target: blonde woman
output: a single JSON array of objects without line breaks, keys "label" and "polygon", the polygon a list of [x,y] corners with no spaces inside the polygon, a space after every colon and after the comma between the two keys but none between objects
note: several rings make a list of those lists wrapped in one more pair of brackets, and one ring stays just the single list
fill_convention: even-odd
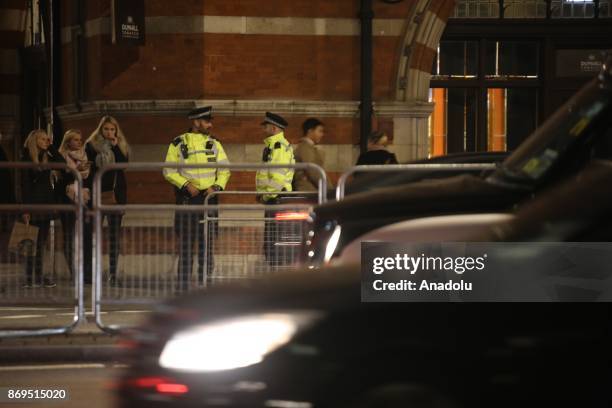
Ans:
[{"label": "blonde woman", "polygon": [[[90,173],[91,164],[88,159],[84,146],[82,135],[80,131],[71,129],[67,131],[64,135],[59,151],[65,159],[68,166],[79,172],[84,183],[88,185]],[[66,196],[72,201],[76,201],[76,179],[75,182],[67,185],[66,190]],[[90,197],[90,192],[89,188],[84,188],[83,194],[85,202],[88,202]]]},{"label": "blonde woman", "polygon": [[[79,172],[83,181],[83,185],[90,185],[90,166],[84,147],[81,131],[72,129],[67,131],[64,135],[59,151],[69,167]],[[61,217],[64,243],[64,254],[72,276],[73,274],[73,258],[74,238],[73,233],[75,225],[75,218],[73,213],[62,213]],[[76,195],[77,191],[77,182],[72,173],[67,175],[64,183],[65,189],[63,196],[63,202],[70,204],[77,201]],[[83,197],[86,204],[90,200],[90,189],[85,187],[83,190]]]},{"label": "blonde woman", "polygon": [[[97,127],[87,140],[85,148],[88,158],[92,163],[92,171],[91,180],[97,169],[109,164],[127,162],[129,158],[129,145],[116,119],[110,116],[104,116],[100,121]],[[113,197],[112,200],[118,204],[127,204],[127,184],[124,170],[107,171],[103,176],[101,188],[103,195]],[[108,218],[110,236],[110,267],[109,284],[115,287],[118,283],[116,276],[120,246],[120,229],[123,215],[119,213],[112,213],[104,215]],[[85,264],[85,283],[92,283],[91,265]],[[91,259],[91,242],[86,242],[84,246],[85,252],[85,259]],[[91,232],[85,236],[91,241]]]},{"label": "blonde woman", "polygon": [[[23,218],[24,222],[38,227],[38,233],[35,256],[26,256],[26,282],[23,288],[39,287],[43,285],[47,287],[56,287],[55,283],[48,277],[43,278],[43,259],[45,247],[49,231],[50,221],[53,217],[47,213],[24,213]],[[54,180],[53,171],[49,169],[27,169],[22,174],[22,203],[27,204],[54,204],[58,203]],[[51,137],[42,129],[36,129],[29,134],[25,141],[21,161],[37,163],[65,162],[63,158],[51,143]]]}]

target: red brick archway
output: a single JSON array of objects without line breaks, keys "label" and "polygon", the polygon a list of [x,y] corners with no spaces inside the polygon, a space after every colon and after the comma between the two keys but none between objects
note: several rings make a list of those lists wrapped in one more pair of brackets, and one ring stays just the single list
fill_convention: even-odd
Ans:
[{"label": "red brick archway", "polygon": [[396,82],[396,92],[395,97],[397,101],[427,101],[429,87],[431,67],[435,57],[437,47],[449,17],[455,7],[455,0],[419,0],[408,18],[404,31],[400,52]]}]

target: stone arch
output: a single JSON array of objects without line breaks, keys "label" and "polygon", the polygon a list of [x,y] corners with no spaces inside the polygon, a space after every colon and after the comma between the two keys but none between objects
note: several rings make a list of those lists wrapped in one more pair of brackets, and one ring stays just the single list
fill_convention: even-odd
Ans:
[{"label": "stone arch", "polygon": [[447,21],[455,6],[455,0],[416,0],[416,3],[405,23],[397,63],[397,74],[395,79],[394,104],[401,107],[402,113],[394,116],[393,124],[394,140],[394,150],[400,162],[427,157],[430,153],[429,128],[429,118],[434,106],[428,101],[432,65],[436,54],[436,50]]},{"label": "stone arch", "polygon": [[396,80],[395,99],[402,102],[415,101],[424,102],[428,100],[431,67],[435,58],[437,46],[444,30],[447,21],[455,6],[455,0],[418,0],[405,25],[401,47]]}]

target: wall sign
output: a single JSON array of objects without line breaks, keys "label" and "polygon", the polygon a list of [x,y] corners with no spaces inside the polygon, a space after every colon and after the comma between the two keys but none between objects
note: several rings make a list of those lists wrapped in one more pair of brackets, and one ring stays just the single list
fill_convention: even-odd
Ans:
[{"label": "wall sign", "polygon": [[595,75],[601,70],[603,58],[602,53],[607,50],[602,49],[560,49],[556,51],[556,77],[591,77]]},{"label": "wall sign", "polygon": [[112,24],[112,44],[136,45],[140,46],[145,44],[145,7],[144,0],[112,0],[111,4]]}]

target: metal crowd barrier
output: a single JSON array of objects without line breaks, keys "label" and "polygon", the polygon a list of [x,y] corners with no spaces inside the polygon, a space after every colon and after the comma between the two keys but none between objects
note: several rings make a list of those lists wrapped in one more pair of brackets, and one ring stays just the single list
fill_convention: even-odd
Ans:
[{"label": "metal crowd barrier", "polygon": [[[43,336],[68,333],[85,320],[83,278],[83,220],[84,206],[82,178],[78,171],[59,163],[49,163],[5,162],[0,164],[0,169],[18,170],[45,169],[69,171],[76,177],[76,203],[69,204],[0,204],[0,214],[14,214],[5,220],[0,217],[4,231],[0,253],[0,334],[0,338],[32,336]],[[46,257],[54,262],[49,266],[53,268],[52,275],[58,286],[47,288],[38,287],[34,273],[32,285],[25,285],[26,279],[24,272],[17,269],[24,268],[21,261],[34,262],[33,269],[36,262],[34,254],[37,249],[34,243],[28,239],[22,240],[17,253],[10,253],[8,247],[14,224],[23,214],[44,215],[44,220],[38,222],[33,218],[30,225],[49,223],[49,236],[42,250],[46,252],[46,245],[50,244],[51,255]],[[74,227],[71,235],[72,243],[72,275],[67,287],[62,279],[58,282],[55,269],[55,241],[51,227],[51,221],[61,215],[66,215],[60,218],[67,220],[69,215],[74,218]],[[67,320],[71,318],[70,324],[47,327],[37,327],[39,321]],[[43,253],[41,279],[45,276],[45,253]],[[5,229],[8,224],[3,221],[13,221],[13,227]],[[26,322],[18,327],[15,322]],[[67,313],[59,313],[63,310],[73,310]],[[6,327],[4,323],[10,323],[11,327]],[[42,239],[39,233],[36,239]],[[59,316],[69,317],[64,319]]]},{"label": "metal crowd barrier", "polygon": [[[111,205],[101,203],[101,180],[106,172],[116,170],[138,170],[161,171],[166,168],[179,169],[219,169],[242,170],[279,169],[291,168],[298,169],[313,169],[320,174],[319,188],[317,194],[317,202],[322,203],[326,201],[327,178],[323,168],[309,163],[301,163],[290,165],[240,164],[203,164],[197,165],[171,164],[163,163],[118,163],[103,167],[96,173],[93,186],[93,194],[94,238],[96,242],[94,249],[94,291],[93,306],[96,323],[104,331],[115,332],[128,325],[123,322],[108,324],[103,321],[103,304],[110,312],[117,307],[124,313],[133,312],[146,312],[148,307],[163,298],[179,295],[182,291],[177,289],[179,282],[177,270],[178,251],[174,247],[177,243],[174,227],[174,217],[180,214],[193,214],[203,218],[210,211],[251,211],[256,210],[261,213],[268,209],[293,211],[310,209],[310,205],[281,204],[272,206],[260,204],[222,204],[212,205],[207,202],[201,205],[153,204],[141,204]],[[123,255],[119,255],[116,286],[103,285],[104,270],[103,265],[105,246],[109,249],[113,243],[106,239],[112,229],[110,223],[105,231],[103,221],[110,214],[125,214],[121,234],[129,237],[129,245],[123,245]],[[192,283],[198,276],[199,262],[197,266],[192,263],[192,269],[189,284],[190,289],[206,286],[206,276],[196,287]],[[200,261],[195,246],[191,252],[193,261]],[[208,216],[207,220],[199,221],[207,226],[214,221]],[[259,217],[256,222],[267,222],[264,218]],[[125,310],[126,305],[131,305],[134,310]],[[244,220],[235,222],[253,222]],[[209,265],[206,258],[204,265]]]},{"label": "metal crowd barrier", "polygon": [[[208,211],[204,213],[204,241],[208,247],[204,254],[204,278],[210,277],[223,278],[229,275],[236,277],[231,268],[242,269],[244,276],[258,275],[296,267],[300,249],[312,207],[316,203],[313,199],[313,203],[303,203],[287,204],[284,209],[277,209],[277,205],[271,210],[255,209],[240,215],[229,216],[220,212],[215,213],[211,216]],[[221,196],[255,196],[260,194],[256,191],[218,191],[207,195],[203,205],[208,206],[211,199]],[[273,265],[263,262],[252,255],[260,246],[269,247],[273,250],[277,262]],[[318,192],[306,191],[282,192],[282,198],[317,196]],[[242,257],[245,251],[251,254],[251,260]],[[266,223],[271,230],[267,237],[265,234]],[[225,262],[215,262],[218,258],[223,258]],[[275,217],[269,216],[269,212],[275,212]],[[209,262],[211,252],[215,259]]]},{"label": "metal crowd barrier", "polygon": [[363,165],[355,166],[345,172],[340,176],[336,190],[336,200],[339,201],[343,199],[345,195],[346,184],[349,177],[357,172],[387,172],[395,170],[418,171],[422,170],[435,171],[444,171],[455,170],[459,171],[468,170],[491,170],[496,168],[496,164],[492,163],[442,163],[438,164],[435,163],[431,164],[409,164],[387,165]]}]

